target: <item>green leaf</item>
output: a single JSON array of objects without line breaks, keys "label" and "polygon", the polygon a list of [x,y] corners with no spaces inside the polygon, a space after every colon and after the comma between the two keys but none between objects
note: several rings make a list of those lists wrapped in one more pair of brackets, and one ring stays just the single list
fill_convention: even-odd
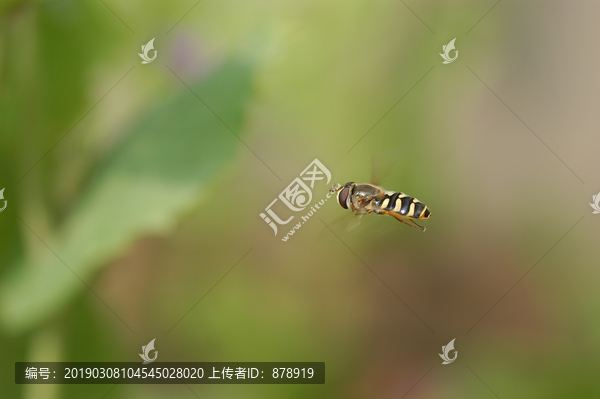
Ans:
[{"label": "green leaf", "polygon": [[[80,291],[86,289],[80,278],[89,286],[98,269],[127,250],[130,245],[144,235],[163,234],[173,227],[184,212],[198,203],[203,196],[205,188],[233,157],[239,141],[210,110],[183,85],[178,96],[162,105],[146,116],[91,180],[86,191],[55,237],[41,237],[56,254],[47,251],[44,258],[33,263],[25,260],[13,266],[11,275],[3,279],[0,288],[0,323],[7,331],[18,332],[31,327],[60,310]],[[235,132],[240,132],[244,111],[244,107],[251,94],[251,69],[243,63],[231,61],[191,89]],[[174,77],[177,85],[181,83]]]}]

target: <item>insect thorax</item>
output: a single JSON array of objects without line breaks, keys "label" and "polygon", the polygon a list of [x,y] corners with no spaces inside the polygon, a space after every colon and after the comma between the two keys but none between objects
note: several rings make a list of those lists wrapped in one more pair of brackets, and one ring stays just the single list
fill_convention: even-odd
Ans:
[{"label": "insect thorax", "polygon": [[385,193],[382,189],[376,186],[368,184],[358,184],[354,189],[353,195],[366,198],[370,198],[372,199],[381,197]]}]

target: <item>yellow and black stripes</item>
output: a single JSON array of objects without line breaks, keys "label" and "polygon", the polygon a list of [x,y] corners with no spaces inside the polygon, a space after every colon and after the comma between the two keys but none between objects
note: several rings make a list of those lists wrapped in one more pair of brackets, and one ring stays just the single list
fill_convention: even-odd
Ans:
[{"label": "yellow and black stripes", "polygon": [[430,212],[426,205],[425,205],[416,199],[403,193],[397,192],[386,192],[384,196],[375,203],[380,209],[394,212],[404,217],[416,219],[426,219],[430,217]]}]

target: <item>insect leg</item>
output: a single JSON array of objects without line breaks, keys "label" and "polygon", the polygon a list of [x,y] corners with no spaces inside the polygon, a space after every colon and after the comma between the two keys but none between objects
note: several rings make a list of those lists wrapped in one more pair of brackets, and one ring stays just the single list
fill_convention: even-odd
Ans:
[{"label": "insect leg", "polygon": [[386,210],[382,210],[382,214],[384,214],[392,216],[397,220],[411,227],[418,229],[425,232],[425,228],[416,224],[413,220],[409,219],[412,223],[412,224],[407,222],[407,221],[395,212]]},{"label": "insect leg", "polygon": [[416,226],[416,228],[417,228],[423,231],[427,230],[426,229],[426,228],[419,225],[413,220],[411,219],[408,220]]}]

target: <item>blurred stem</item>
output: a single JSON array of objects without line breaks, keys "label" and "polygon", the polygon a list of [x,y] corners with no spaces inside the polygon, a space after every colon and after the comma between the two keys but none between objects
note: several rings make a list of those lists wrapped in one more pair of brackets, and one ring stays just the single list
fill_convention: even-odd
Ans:
[{"label": "blurred stem", "polygon": [[[29,349],[27,356],[27,361],[32,361],[57,362],[62,360],[62,355],[64,351],[63,343],[60,328],[54,324],[43,327],[35,332],[31,338]],[[45,385],[28,384],[24,385],[23,396],[24,399],[36,399],[40,398],[51,399],[59,398],[59,389],[60,385],[52,384]]]},{"label": "blurred stem", "polygon": [[[11,93],[15,96],[12,100],[16,105],[9,127],[11,147],[18,150],[9,155],[13,157],[18,154],[13,165],[19,166],[15,171],[14,181],[18,182],[42,157],[46,142],[38,139],[44,136],[45,127],[42,120],[40,102],[40,83],[39,70],[43,65],[39,66],[38,17],[35,5],[27,4],[7,16],[6,45],[8,75],[13,77],[13,82],[5,82],[11,86],[5,91],[4,95]],[[51,236],[51,225],[48,210],[45,205],[42,181],[44,174],[37,165],[18,185],[18,205],[23,219],[32,230],[42,238]],[[47,250],[37,237],[31,234],[25,226],[21,226],[22,235],[27,254],[43,253]]]}]

